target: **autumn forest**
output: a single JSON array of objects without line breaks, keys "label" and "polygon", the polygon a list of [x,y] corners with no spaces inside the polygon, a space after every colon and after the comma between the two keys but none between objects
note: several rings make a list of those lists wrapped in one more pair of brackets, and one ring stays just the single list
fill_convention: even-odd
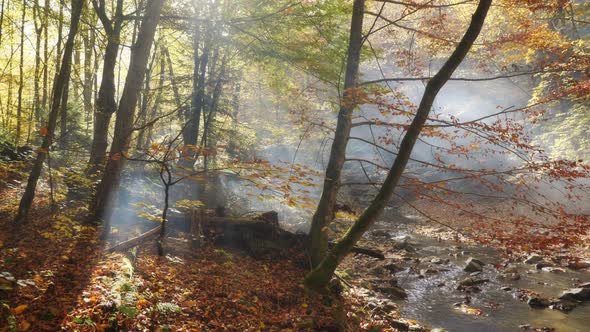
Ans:
[{"label": "autumn forest", "polygon": [[590,1],[575,0],[0,0],[0,332],[46,331],[587,331],[590,324]]}]

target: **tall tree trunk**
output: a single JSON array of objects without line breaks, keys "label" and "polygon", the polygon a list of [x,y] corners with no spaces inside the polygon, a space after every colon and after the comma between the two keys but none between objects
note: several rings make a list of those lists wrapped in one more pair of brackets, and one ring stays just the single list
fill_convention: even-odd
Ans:
[{"label": "tall tree trunk", "polygon": [[59,0],[59,5],[58,26],[57,48],[56,59],[55,58],[56,66],[56,74],[57,76],[60,71],[60,61],[62,54],[62,43],[61,43],[63,36],[63,20],[64,18],[63,13],[63,9],[64,5],[63,0]]},{"label": "tall tree trunk", "polygon": [[[44,41],[43,52],[43,82],[41,102],[43,111],[45,112],[47,111],[48,93],[48,72],[49,68],[48,63],[49,58],[48,49],[48,38],[49,8],[49,4],[50,0],[45,0],[44,12],[43,25],[43,37]],[[43,121],[40,115],[39,122]]]},{"label": "tall tree trunk", "polygon": [[[41,80],[41,67],[41,44],[44,22],[43,23],[44,18],[39,15],[39,5],[38,0],[35,0],[33,10],[33,17],[36,35],[35,50],[35,56],[34,79],[34,95],[33,99],[34,117],[35,120],[38,124],[40,120],[40,113],[41,105],[39,84]],[[36,21],[39,19],[39,22]]]},{"label": "tall tree trunk", "polygon": [[115,16],[112,23],[107,17],[105,9],[94,2],[93,3],[96,12],[104,27],[108,38],[104,56],[102,79],[98,93],[98,97],[96,101],[95,118],[88,170],[88,174],[92,175],[101,170],[106,158],[106,152],[108,144],[108,134],[109,126],[112,115],[117,110],[117,104],[115,98],[116,91],[115,82],[115,70],[119,48],[122,20],[123,0],[117,0]]},{"label": "tall tree trunk", "polygon": [[19,85],[17,99],[17,116],[16,120],[17,122],[16,127],[15,146],[18,146],[20,142],[22,127],[22,105],[24,82],[24,44],[25,28],[26,0],[23,0],[22,6],[21,27],[20,51],[19,74]]},{"label": "tall tree trunk", "polygon": [[327,226],[332,221],[334,214],[334,209],[340,184],[341,173],[345,159],[346,151],[352,124],[352,112],[357,105],[355,99],[355,87],[357,82],[362,44],[362,38],[363,16],[365,4],[365,0],[355,0],[353,4],[349,43],[344,86],[344,93],[339,111],[336,130],[325,175],[322,194],[316,210],[313,216],[309,237],[309,243],[312,265],[316,266],[324,257],[328,248]]},{"label": "tall tree trunk", "polygon": [[[207,46],[204,47],[201,56],[199,56],[200,32],[200,26],[197,22],[195,25],[193,40],[193,64],[192,89],[190,111],[186,115],[186,120],[187,124],[184,129],[183,133],[184,145],[198,145],[199,130],[201,114],[203,102],[203,92],[208,58],[208,51]],[[193,154],[194,150],[189,153]]]},{"label": "tall tree trunk", "polygon": [[5,4],[6,0],[2,0],[1,2],[0,9],[0,46],[2,43],[3,31],[3,27],[5,8]]},{"label": "tall tree trunk", "polygon": [[8,61],[8,71],[9,75],[8,90],[7,103],[6,107],[6,111],[9,123],[11,123],[12,118],[13,96],[13,69],[12,56],[14,53],[14,47],[13,43],[10,43],[11,55],[10,59]]},{"label": "tall tree trunk", "polygon": [[183,103],[180,94],[177,82],[176,83],[171,57],[168,49],[165,45],[162,48],[163,55],[165,58],[168,65],[168,70],[171,84],[175,100],[177,107],[182,114],[183,108]]},{"label": "tall tree trunk", "polygon": [[24,222],[26,219],[34,198],[37,183],[42,171],[43,164],[51,146],[59,113],[62,96],[66,83],[69,80],[74,42],[78,30],[81,13],[84,4],[84,0],[72,0],[72,4],[70,28],[67,40],[65,45],[59,73],[54,84],[52,99],[52,104],[47,126],[47,133],[44,138],[30,173],[25,191],[20,202],[15,222]]},{"label": "tall tree trunk", "polygon": [[60,135],[58,143],[59,149],[63,151],[67,149],[68,131],[68,106],[70,86],[71,80],[67,80],[64,85],[62,96],[60,115]]},{"label": "tall tree trunk", "polygon": [[450,78],[467,54],[480,33],[492,0],[480,0],[479,4],[463,37],[452,54],[434,77],[428,82],[414,118],[402,140],[395,160],[385,180],[376,197],[353,225],[315,269],[305,278],[306,285],[313,289],[322,289],[328,284],[337,266],[351,250],[361,237],[377,219],[389,201],[405,169],[416,141],[428,117],[437,94]]},{"label": "tall tree trunk", "polygon": [[116,200],[121,178],[121,174],[125,164],[125,159],[123,155],[127,153],[133,128],[134,113],[142,83],[145,77],[147,64],[149,57],[164,0],[148,0],[145,17],[139,30],[137,41],[133,46],[129,68],[116,117],[115,130],[109,157],[102,179],[97,188],[97,193],[93,207],[94,217],[105,222],[103,236],[109,233],[109,209]]},{"label": "tall tree trunk", "polygon": [[[139,126],[144,126],[147,120],[148,116],[148,109],[150,102],[151,85],[151,81],[153,70],[154,63],[158,52],[154,51],[150,62],[146,71],[143,91],[141,91],[141,97],[139,101],[139,107],[138,122]],[[136,149],[141,149],[143,146],[145,134],[145,127],[139,131],[136,143]],[[153,48],[157,48],[157,44],[156,46]]]},{"label": "tall tree trunk", "polygon": [[[164,56],[163,50],[160,56],[159,70],[159,74],[158,89],[154,103],[148,116],[146,120],[151,121],[160,113],[159,110],[161,103],[163,94],[165,78],[165,72],[166,60]],[[145,130],[145,136],[143,144],[140,148],[147,150],[152,140],[153,130],[153,125],[149,125]]]},{"label": "tall tree trunk", "polygon": [[[93,29],[90,28],[85,30],[83,37],[84,51],[84,73],[83,94],[84,116],[86,126],[86,132],[88,132],[88,125],[90,124],[92,117],[92,100],[93,76],[93,48],[94,42],[93,38],[94,34]],[[90,12],[88,16],[91,18],[91,22],[95,22],[95,17]]]}]

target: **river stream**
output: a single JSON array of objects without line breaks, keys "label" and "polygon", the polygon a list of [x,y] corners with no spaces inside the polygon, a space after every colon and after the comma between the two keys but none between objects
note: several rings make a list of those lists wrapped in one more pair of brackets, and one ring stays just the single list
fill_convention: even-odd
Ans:
[{"label": "river stream", "polygon": [[[416,216],[404,216],[402,222],[396,222],[393,228],[391,223],[382,222],[378,224],[376,229],[388,231],[392,240],[404,237],[410,241],[416,250],[413,255],[417,257],[438,257],[449,262],[439,266],[439,272],[422,276],[407,269],[396,274],[398,284],[408,292],[407,300],[396,300],[404,317],[416,320],[433,328],[440,328],[450,331],[523,331],[520,326],[528,324],[534,328],[549,327],[561,332],[590,331],[590,302],[580,304],[568,314],[557,310],[532,308],[516,296],[516,289],[527,289],[535,291],[548,298],[556,297],[566,289],[573,288],[577,282],[590,282],[590,271],[578,271],[567,269],[563,272],[548,272],[537,270],[535,266],[522,263],[514,264],[521,277],[518,281],[506,280],[492,264],[502,261],[499,253],[492,249],[476,245],[465,245],[457,246],[457,243],[417,234],[413,231],[415,223],[422,221]],[[469,294],[457,290],[457,283],[470,274],[462,270],[468,257],[474,257],[486,263],[478,278],[486,278],[490,281],[479,286],[481,292]],[[482,310],[480,315],[468,314],[458,308],[459,303],[464,303],[468,296],[468,307]]]}]

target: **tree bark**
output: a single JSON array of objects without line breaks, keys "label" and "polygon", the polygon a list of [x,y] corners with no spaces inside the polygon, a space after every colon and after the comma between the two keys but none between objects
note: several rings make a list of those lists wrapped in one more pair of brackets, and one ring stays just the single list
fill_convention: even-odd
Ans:
[{"label": "tree bark", "polygon": [[327,286],[335,270],[339,264],[355,245],[361,237],[380,215],[391,197],[404,171],[416,141],[426,121],[438,92],[443,87],[466,56],[480,33],[492,0],[480,0],[479,4],[463,37],[454,51],[439,71],[427,84],[422,98],[414,118],[402,140],[397,156],[385,180],[376,197],[353,225],[315,269],[306,276],[305,283],[309,288],[319,290]]},{"label": "tree bark", "polygon": [[[48,72],[49,68],[48,63],[49,59],[48,44],[48,36],[49,4],[50,0],[45,0],[44,8],[43,35],[44,39],[43,62],[43,82],[41,102],[42,108],[44,113],[47,112],[48,92]],[[40,115],[38,122],[43,122],[44,118]]]},{"label": "tree bark", "polygon": [[[38,0],[35,0],[33,10],[33,18],[35,29],[36,36],[35,47],[35,54],[34,77],[34,86],[33,90],[34,96],[33,98],[34,118],[38,124],[40,120],[40,113],[41,105],[39,83],[41,80],[40,73],[41,75],[41,44],[43,28],[44,24],[43,19],[39,13],[39,5]],[[39,22],[37,21],[39,18]]]},{"label": "tree bark", "polygon": [[36,187],[42,170],[43,164],[46,158],[52,143],[58,116],[59,114],[63,93],[66,83],[69,79],[71,67],[72,55],[75,37],[78,31],[81,13],[84,4],[84,0],[72,0],[72,4],[70,29],[64,49],[61,63],[59,73],[54,84],[52,99],[52,104],[47,126],[47,134],[43,139],[41,146],[37,152],[37,156],[33,165],[28,179],[26,188],[20,202],[15,222],[24,222],[26,219],[34,198]]},{"label": "tree bark", "polygon": [[3,30],[4,17],[5,9],[5,4],[6,0],[2,0],[0,7],[0,45],[2,44]]},{"label": "tree bark", "polygon": [[61,105],[60,116],[60,135],[58,143],[60,150],[63,151],[67,149],[68,131],[67,126],[68,128],[68,105],[70,86],[70,80],[68,79],[65,83],[63,88]]},{"label": "tree bark", "polygon": [[[198,145],[199,130],[202,110],[204,102],[204,94],[206,71],[208,64],[209,51],[208,47],[208,43],[207,39],[201,55],[200,57],[198,52],[199,42],[199,25],[195,25],[193,48],[194,48],[193,61],[193,82],[190,111],[187,115],[185,121],[188,122],[183,132],[183,137],[185,145]],[[191,155],[194,154],[194,151],[190,151]]]},{"label": "tree bark", "polygon": [[[93,77],[93,68],[92,63],[93,56],[94,34],[89,27],[85,32],[83,36],[84,54],[84,77],[83,88],[82,95],[83,93],[84,116],[86,127],[86,133],[88,133],[88,126],[92,118],[92,99]],[[95,20],[95,18],[90,12],[88,16],[93,24]]]},{"label": "tree bark", "polygon": [[21,27],[20,51],[19,74],[19,85],[17,99],[17,109],[15,146],[19,146],[21,136],[22,128],[22,105],[24,82],[24,44],[25,28],[26,0],[23,0],[22,6]]},{"label": "tree bark", "polygon": [[362,38],[363,16],[365,4],[365,0],[354,0],[353,7],[344,87],[344,94],[338,115],[337,126],[325,175],[323,189],[318,205],[312,219],[312,223],[309,235],[311,261],[313,266],[319,264],[324,257],[328,249],[327,227],[334,217],[334,209],[340,184],[341,173],[346,155],[346,151],[352,124],[352,112],[357,105],[354,96],[357,82],[362,44]]},{"label": "tree bark", "polygon": [[[146,70],[146,73],[144,81],[144,86],[143,91],[141,91],[139,102],[139,106],[138,123],[141,128],[146,124],[148,116],[148,108],[151,100],[150,96],[151,90],[151,83],[153,70],[155,61],[157,57],[157,51],[154,51],[151,60]],[[137,137],[136,144],[136,149],[139,150],[143,148],[144,139],[145,135],[145,128],[142,128],[139,132]],[[157,49],[157,45],[153,48]]]},{"label": "tree bark", "polygon": [[93,130],[93,139],[91,144],[89,164],[87,174],[94,175],[101,170],[106,158],[106,152],[108,144],[108,134],[109,126],[112,115],[117,110],[117,104],[115,98],[116,91],[115,82],[115,69],[117,61],[117,56],[119,52],[120,37],[122,26],[123,4],[123,0],[117,0],[115,16],[111,22],[106,15],[105,9],[93,1],[93,5],[97,14],[104,28],[108,38],[105,50],[101,83],[99,88],[97,101],[96,99],[95,120]]},{"label": "tree bark", "polygon": [[145,17],[139,30],[136,42],[133,46],[129,68],[117,114],[114,135],[109,157],[102,179],[97,188],[97,194],[93,206],[94,217],[105,222],[103,236],[109,233],[109,215],[112,204],[116,199],[120,183],[122,171],[125,165],[125,159],[122,155],[127,153],[133,128],[135,111],[142,83],[145,77],[147,64],[164,0],[150,0],[147,4]]}]

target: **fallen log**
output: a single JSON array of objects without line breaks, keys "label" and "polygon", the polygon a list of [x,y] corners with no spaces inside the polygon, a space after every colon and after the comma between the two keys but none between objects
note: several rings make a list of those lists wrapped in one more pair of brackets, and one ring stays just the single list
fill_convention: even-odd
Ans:
[{"label": "fallen log", "polygon": [[[384,260],[385,258],[384,254],[379,250],[361,247],[353,247],[351,251],[352,252],[357,254],[361,254],[376,258],[380,260]],[[330,243],[330,247],[332,247],[334,243]]]},{"label": "fallen log", "polygon": [[[279,249],[290,248],[297,245],[304,245],[308,235],[302,234],[295,234],[282,229],[279,225],[274,215],[266,213],[261,216],[253,218],[220,217],[212,216],[205,216],[199,212],[199,231],[208,238],[213,240],[216,244],[226,245],[246,250],[248,252],[257,256],[266,251],[271,251]],[[147,232],[108,248],[105,252],[125,251],[142,243],[150,238],[158,235],[161,228],[161,226],[152,229]],[[367,255],[382,260],[386,258],[380,250],[361,247],[353,247],[352,253]],[[333,241],[328,244],[333,247]]]},{"label": "fallen log", "polygon": [[105,252],[109,253],[117,251],[124,251],[134,247],[140,244],[148,239],[152,237],[156,237],[159,233],[161,229],[161,226],[158,226],[146,232],[128,240],[124,241],[105,250]]}]

